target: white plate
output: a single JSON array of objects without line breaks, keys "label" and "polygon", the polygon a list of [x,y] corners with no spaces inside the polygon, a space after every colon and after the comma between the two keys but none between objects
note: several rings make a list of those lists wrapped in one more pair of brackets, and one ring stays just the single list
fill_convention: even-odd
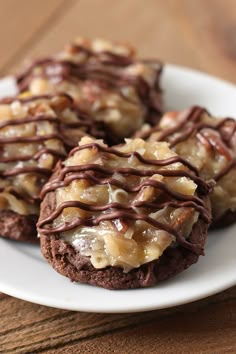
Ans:
[{"label": "white plate", "polygon": [[[236,225],[224,230],[210,233],[206,247],[206,256],[200,258],[198,263],[179,275],[152,288],[120,291],[111,291],[87,285],[71,283],[68,279],[56,273],[43,259],[37,246],[24,245],[9,241],[0,239],[0,291],[21,299],[49,306],[72,310],[109,313],[142,311],[165,308],[190,302],[219,292],[236,284],[236,258],[235,254],[236,244]],[[201,104],[215,114],[226,116],[231,115],[236,117],[236,87],[231,84],[199,72],[175,66],[167,65],[163,77],[163,86],[165,93],[167,109],[181,109],[193,104]]]}]

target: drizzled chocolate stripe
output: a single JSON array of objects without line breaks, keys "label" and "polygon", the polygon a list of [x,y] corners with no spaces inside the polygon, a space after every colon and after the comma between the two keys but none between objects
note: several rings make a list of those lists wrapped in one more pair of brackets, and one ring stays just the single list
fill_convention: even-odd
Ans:
[{"label": "drizzled chocolate stripe", "polygon": [[[123,56],[112,53],[107,51],[100,53],[96,53],[82,46],[76,45],[73,44],[73,51],[82,51],[90,57],[92,56],[97,58],[97,60],[104,64],[115,66],[125,67],[129,65],[133,64],[134,60],[127,56]],[[37,59],[32,62],[28,67],[16,76],[18,83],[21,83],[25,78],[31,74],[35,67],[40,66],[44,66],[52,64],[62,66],[67,65],[76,71],[78,66],[82,67],[83,64],[77,64],[67,60],[63,60],[57,59],[53,57],[47,57],[45,58]],[[161,65],[160,62],[157,61],[158,64]]]},{"label": "drizzled chocolate stripe", "polygon": [[[49,57],[38,59],[34,61],[21,73],[15,76],[19,85],[21,85],[22,81],[26,78],[32,75],[34,69],[39,66],[43,68],[43,72],[46,77],[57,77],[63,76],[64,79],[69,79],[71,75],[73,77],[77,77],[82,80],[89,78],[91,79],[91,75],[101,75],[104,80],[121,79],[127,81],[131,80],[133,83],[133,76],[125,75],[123,73],[115,74],[112,66],[126,67],[133,64],[138,63],[149,63],[157,66],[156,70],[159,75],[162,70],[162,65],[160,61],[156,60],[135,60],[127,56],[118,55],[110,52],[96,53],[89,52],[98,60],[93,63],[77,63],[64,59],[58,59],[54,57]],[[47,70],[47,65],[50,69],[53,66],[57,68],[57,70]],[[108,66],[100,65],[98,64],[105,64]],[[108,55],[109,57],[108,61],[107,59]]]},{"label": "drizzled chocolate stripe", "polygon": [[125,67],[132,64],[134,60],[133,59],[130,55],[122,55],[114,53],[108,51],[104,51],[96,53],[92,50],[81,45],[80,45],[73,43],[68,47],[70,47],[70,51],[74,53],[77,52],[81,52],[85,53],[88,57],[96,57],[100,59],[98,60],[105,64],[112,65],[124,66]]},{"label": "drizzled chocolate stripe", "polygon": [[27,97],[7,97],[0,100],[0,104],[10,104],[17,100],[18,101],[23,104],[46,99],[49,100],[59,97],[64,97],[70,101],[72,106],[74,102],[72,97],[65,93],[57,92],[59,93],[53,94],[46,94],[34,96],[34,95]]},{"label": "drizzled chocolate stripe", "polygon": [[133,64],[134,60],[134,59],[128,56],[124,56],[113,53],[107,51],[103,51],[105,52],[99,54],[98,57],[100,62],[107,65],[122,67],[125,67]]},{"label": "drizzled chocolate stripe", "polygon": [[136,132],[136,136],[145,140],[149,138],[153,133],[158,132],[160,133],[157,139],[159,141],[164,141],[168,140],[169,137],[176,133],[183,130],[181,129],[184,128],[186,124],[186,121],[194,121],[198,119],[201,115],[203,113],[207,111],[203,108],[196,106],[194,106],[185,111],[180,113],[181,117],[180,122],[173,127],[171,128],[161,129],[159,125],[150,128],[143,132],[142,131],[137,133]]},{"label": "drizzled chocolate stripe", "polygon": [[21,161],[38,160],[44,154],[48,154],[59,157],[60,158],[64,158],[66,155],[66,153],[65,153],[51,149],[45,148],[43,148],[33,155],[23,156],[5,157],[0,157],[0,162],[5,163],[16,162]]},{"label": "drizzled chocolate stripe", "polygon": [[[62,123],[58,116],[54,116],[36,112],[36,115],[29,114],[23,118],[15,119],[8,119],[0,123],[0,144],[1,150],[0,159],[0,163],[6,164],[5,171],[0,172],[0,178],[7,178],[22,174],[30,173],[42,176],[45,181],[52,173],[51,169],[44,168],[37,166],[8,167],[8,163],[20,162],[33,160],[36,161],[44,154],[49,154],[57,158],[63,158],[67,155],[65,152],[47,148],[43,143],[50,139],[55,139],[59,140],[64,144],[58,149],[60,150],[64,148],[68,149],[75,146],[69,137],[64,136],[64,132],[65,128],[71,128],[84,127],[88,130],[93,130],[92,119],[88,122],[84,113],[83,120],[77,122],[69,123],[66,122]],[[1,132],[10,127],[17,126],[24,124],[35,124],[35,129],[37,129],[37,124],[45,121],[55,125],[58,132],[45,135],[41,135],[27,136],[11,136],[7,137],[1,136]],[[13,97],[0,100],[0,104],[10,104],[16,101],[20,102],[24,105],[33,102],[40,104],[39,100],[48,100],[50,105],[56,110],[61,109],[59,98],[66,98],[67,107],[71,107],[77,114],[77,110],[72,106],[73,102],[72,98],[66,94],[62,94],[52,95],[45,95],[23,98]],[[42,144],[44,147],[38,146],[39,150],[35,153],[21,156],[4,156],[4,145],[11,144],[20,144],[22,143],[31,143]],[[29,201],[29,198],[18,193],[21,199]],[[16,195],[16,191],[12,189],[8,192]],[[35,199],[39,199],[38,195]]]},{"label": "drizzled chocolate stripe", "polygon": [[226,168],[224,168],[217,174],[216,175],[214,178],[214,179],[216,182],[220,180],[223,177],[230,172],[230,170],[236,167],[236,158],[234,158],[229,164],[224,167]]},{"label": "drizzled chocolate stripe", "polygon": [[[136,221],[141,220],[139,221],[144,221],[149,224],[153,226],[166,231],[171,234],[175,236],[177,242],[186,248],[191,250],[199,254],[203,254],[203,250],[201,246],[197,244],[191,244],[181,235],[174,228],[167,224],[165,224],[153,219],[145,214],[137,214],[129,213],[125,211],[115,211],[108,214],[103,214],[95,218],[93,217],[87,219],[77,218],[72,222],[52,229],[48,229],[42,228],[47,221],[47,219],[42,221],[38,222],[37,227],[39,232],[46,235],[68,231],[80,226],[97,226],[100,222],[104,221],[108,221],[116,219],[123,219]],[[64,202],[68,207],[73,207],[73,202]],[[64,207],[66,205],[61,205]]]},{"label": "drizzled chocolate stripe", "polygon": [[[72,201],[61,203],[59,207],[48,217],[39,225],[42,227],[47,224],[51,222],[60,215],[63,210],[68,207],[79,208],[86,211],[91,212],[101,212],[106,211],[109,209],[115,209],[128,210],[135,213],[135,208],[146,208],[151,209],[157,211],[165,207],[171,207],[175,208],[186,207],[195,208],[198,212],[202,214],[204,220],[208,222],[209,220],[209,216],[204,207],[200,205],[196,205],[193,200],[182,201],[175,202],[173,201],[161,203],[155,203],[143,201],[130,201],[130,205],[122,203],[114,202],[99,206],[91,205],[84,203],[80,201]],[[70,223],[67,223],[66,227],[70,227]],[[94,221],[96,218],[94,216]]]},{"label": "drizzled chocolate stripe", "polygon": [[67,145],[72,146],[74,146],[74,144],[72,143],[66,138],[62,135],[58,133],[53,133],[46,135],[42,135],[26,137],[9,137],[5,138],[0,137],[0,144],[7,144],[18,143],[37,142],[42,142],[51,139],[56,139],[60,140]]},{"label": "drizzled chocolate stripe", "polygon": [[[33,78],[38,77],[42,77],[55,80],[59,83],[64,80],[74,82],[76,85],[76,80],[92,80],[100,86],[106,89],[111,89],[116,91],[121,95],[123,99],[130,100],[121,92],[121,88],[125,85],[129,85],[134,87],[140,99],[147,107],[147,120],[150,124],[154,124],[162,111],[162,102],[160,94],[159,79],[162,69],[162,65],[160,61],[156,60],[138,60],[134,59],[128,55],[120,55],[106,51],[98,53],[79,45],[72,45],[70,48],[72,52],[77,52],[81,51],[85,53],[89,59],[92,55],[96,60],[92,63],[85,62],[83,63],[77,63],[67,60],[58,59],[54,57],[49,57],[36,60],[27,68],[23,72],[16,76],[19,88],[21,92],[27,90]],[[153,88],[140,76],[134,76],[121,72],[115,73],[113,68],[123,68],[136,63],[148,63],[157,66],[154,68],[156,75]],[[34,73],[35,67],[39,67],[43,70],[41,74]]]},{"label": "drizzled chocolate stripe", "polygon": [[[170,147],[172,148],[178,144],[187,140],[192,134],[196,134],[196,138],[201,139],[205,139],[214,149],[215,147],[206,135],[201,135],[201,131],[204,129],[210,129],[219,133],[221,140],[228,146],[225,149],[225,153],[230,161],[214,178],[215,181],[218,181],[228,173],[230,172],[230,170],[236,166],[235,160],[229,150],[232,148],[232,140],[236,131],[236,123],[234,119],[228,117],[221,120],[217,123],[199,123],[199,120],[202,114],[205,113],[209,114],[205,109],[197,106],[194,106],[180,114],[181,114],[180,123],[173,127],[173,128],[161,130],[158,126],[154,128],[150,128],[147,132],[140,134],[140,137],[147,139],[155,132],[160,131],[160,133],[156,140],[161,141],[170,141]],[[222,130],[227,123],[232,123],[233,125],[230,133],[227,133],[223,130]],[[184,128],[188,122],[192,122],[192,126]],[[175,138],[171,138],[177,133],[180,134]]]},{"label": "drizzled chocolate stripe", "polygon": [[[21,143],[28,143],[33,142],[31,143],[37,142],[37,143],[46,141],[51,139],[55,139],[59,140],[68,147],[74,147],[75,144],[69,138],[65,136],[61,133],[52,133],[50,134],[44,135],[26,136],[6,137],[8,138],[2,137],[0,137],[0,144],[4,144]],[[61,122],[58,122],[58,126],[60,123]],[[67,126],[66,124],[63,126]],[[27,122],[26,120],[25,124]],[[61,131],[61,129],[58,130]],[[10,123],[9,126],[11,125]]]},{"label": "drizzled chocolate stripe", "polygon": [[50,169],[48,169],[36,166],[25,166],[21,168],[12,168],[11,170],[3,171],[5,172],[0,172],[0,176],[5,177],[9,177],[14,176],[19,174],[30,173],[37,173],[42,174],[48,176],[50,176],[52,172]]},{"label": "drizzled chocolate stripe", "polygon": [[[181,115],[180,123],[175,126],[175,127],[168,129],[163,130],[160,135],[158,139],[158,140],[163,141],[164,141],[177,132],[181,131],[181,129],[185,127],[186,121],[190,121],[195,122],[200,117],[202,113],[206,112],[205,109],[197,106],[194,106],[182,114]],[[150,136],[151,134],[151,129],[150,131]]]},{"label": "drizzled chocolate stripe", "polygon": [[[167,206],[179,208],[184,206],[193,208],[200,213],[201,217],[206,221],[210,221],[210,215],[205,209],[205,205],[202,199],[196,196],[183,195],[170,189],[162,182],[149,179],[145,180],[134,187],[129,186],[124,182],[119,181],[113,178],[104,178],[100,175],[113,175],[117,173],[124,175],[151,176],[158,174],[165,176],[183,176],[192,177],[192,173],[187,171],[167,170],[160,169],[144,170],[133,168],[105,168],[96,164],[87,164],[75,166],[70,166],[62,168],[61,162],[57,167],[57,171],[53,179],[43,188],[41,196],[43,197],[48,193],[67,186],[74,180],[82,179],[86,180],[90,183],[101,185],[107,184],[116,186],[128,192],[139,192],[146,187],[152,187],[157,188],[165,193],[175,201],[169,200],[160,203],[156,200],[149,202],[134,200],[124,204],[115,202],[99,206],[87,204],[79,201],[70,201],[64,202],[58,206],[50,216],[38,222],[38,231],[42,234],[48,235],[68,231],[80,226],[94,226],[105,220],[112,220],[117,218],[133,220],[141,220],[146,222],[155,227],[161,228],[175,236],[178,243],[185,247],[190,249],[199,254],[203,251],[195,244],[191,244],[172,227],[157,221],[142,212],[142,208],[147,208],[153,213]],[[94,143],[84,145],[76,147],[70,155],[82,150],[94,148],[101,152],[103,152],[127,159],[134,155],[144,164],[156,166],[167,166],[180,161],[178,155],[164,160],[149,160],[144,158],[136,152],[126,153]],[[64,209],[71,207],[79,208],[91,212],[103,212],[99,215],[92,215],[85,219],[77,218],[71,222],[67,222],[57,227],[47,226],[55,220],[61,213]],[[205,190],[202,194],[207,194],[209,187],[201,178],[195,177],[199,187],[204,186]],[[135,208],[140,208],[138,214]],[[118,209],[118,211],[113,211],[113,209]]]},{"label": "drizzled chocolate stripe", "polygon": [[39,66],[51,63],[53,59],[54,58],[48,57],[44,58],[36,59],[34,61],[23,70],[15,76],[18,84],[21,90],[22,91],[26,90],[24,89],[22,84],[23,80],[29,76],[34,68],[38,66]]},{"label": "drizzled chocolate stripe", "polygon": [[[74,106],[74,101],[70,96],[65,93],[58,93],[54,95],[52,94],[32,96],[25,98],[19,98],[11,97],[0,100],[0,104],[10,104],[15,101],[19,101],[23,104],[25,104],[45,99],[52,100],[58,97],[64,97],[71,102],[71,110],[75,113],[78,118],[78,122],[64,122],[60,120],[57,116],[49,116],[42,114],[38,114],[35,116],[28,116],[24,118],[7,120],[1,123],[0,124],[0,129],[6,127],[28,123],[36,123],[44,121],[47,121],[57,125],[59,131],[63,134],[64,129],[73,128],[85,128],[88,133],[99,138],[105,138],[104,125],[102,122],[95,122],[93,118],[85,112],[78,108]],[[72,145],[70,141],[64,137],[65,141],[63,142],[71,148],[74,144]]]},{"label": "drizzled chocolate stripe", "polygon": [[95,148],[103,152],[115,155],[119,157],[128,158],[135,156],[133,157],[135,157],[141,162],[148,165],[160,166],[164,166],[175,163],[179,162],[181,163],[197,174],[198,172],[196,168],[189,162],[179,156],[174,156],[167,159],[161,160],[153,160],[147,159],[141,156],[138,152],[134,151],[129,153],[125,153],[109,147],[109,148],[96,143],[89,143],[91,144],[87,144],[79,146],[78,146],[71,150],[69,157],[71,156],[78,151],[79,151],[90,148]]},{"label": "drizzled chocolate stripe", "polygon": [[[171,147],[173,147],[179,143],[189,138],[193,133],[194,131],[199,132],[204,129],[208,129],[217,130],[220,132],[222,140],[226,141],[228,143],[231,138],[233,134],[231,134],[228,136],[224,134],[224,140],[222,137],[221,130],[220,130],[225,124],[229,122],[233,122],[234,124],[234,126],[236,126],[235,121],[231,118],[226,118],[224,119],[215,125],[204,123],[195,124],[194,126],[187,128],[183,134],[179,137],[171,141],[170,146]],[[235,128],[232,130],[235,131]]]},{"label": "drizzled chocolate stripe", "polygon": [[[79,108],[74,105],[72,109],[80,120],[78,123],[88,131],[88,133],[95,137],[99,139],[108,139],[105,123],[101,121],[102,122],[95,121],[93,117]],[[75,128],[77,127],[76,122],[72,122],[74,123],[67,123],[65,127],[70,128]],[[64,125],[62,122],[61,126],[63,129]]]},{"label": "drizzled chocolate stripe", "polygon": [[[181,207],[192,207],[192,208],[196,207],[195,203],[192,200],[180,202],[175,202],[155,203],[143,201],[133,200],[135,201],[131,201],[130,205],[124,204],[118,202],[114,202],[99,206],[91,205],[84,203],[80,201],[72,201],[61,203],[59,208],[49,216],[45,222],[48,223],[58,217],[62,211],[66,208],[70,207],[74,207],[82,209],[89,212],[100,212],[105,211],[108,209],[121,209],[134,211],[134,208],[148,208],[153,209],[154,207],[157,211],[165,207]],[[205,210],[203,206],[197,206],[199,212],[206,215]]]},{"label": "drizzled chocolate stripe", "polygon": [[36,123],[44,121],[50,122],[54,124],[59,125],[63,128],[73,128],[86,127],[91,128],[94,124],[94,120],[90,117],[86,117],[87,120],[82,120],[75,122],[61,122],[58,118],[57,116],[50,116],[38,115],[34,117],[32,116],[27,116],[26,118],[16,119],[12,119],[1,123],[0,125],[0,129],[3,128],[11,126],[15,126],[27,123]]},{"label": "drizzled chocolate stripe", "polygon": [[[171,196],[178,200],[193,201],[197,204],[204,205],[203,201],[199,198],[194,196],[189,196],[185,195],[175,192],[167,187],[164,182],[157,181],[150,179],[146,180],[137,186],[135,187],[130,187],[123,183],[114,179],[111,179],[107,181],[99,181],[99,185],[104,185],[109,183],[110,184],[115,185],[123,189],[124,191],[132,193],[139,192],[144,187],[152,187],[163,190]],[[145,174],[144,170],[142,174],[138,173],[143,171],[138,171],[132,168],[132,173],[125,172],[125,174],[129,175],[146,176],[156,174],[160,172],[155,170],[155,173]],[[57,188],[53,182],[51,186],[49,182],[42,191],[42,196],[44,196],[48,191],[53,190]],[[109,171],[108,174],[112,174],[117,173],[124,174],[121,169],[114,171]],[[77,174],[76,176],[72,174],[73,175],[69,175],[70,181],[71,182],[77,178]],[[84,180],[90,180],[88,176],[84,176]],[[59,186],[65,186],[64,180]],[[87,164],[82,168],[87,171]],[[176,176],[173,173],[172,176]],[[60,175],[59,178],[60,181]]]},{"label": "drizzled chocolate stripe", "polygon": [[[39,114],[41,115],[34,116],[30,116],[30,115],[24,118],[14,119],[7,120],[1,123],[0,124],[0,129],[11,126],[15,126],[27,123],[36,123],[44,121],[52,122],[56,124],[59,124],[57,117],[43,115]],[[18,102],[18,99],[17,100]]]},{"label": "drizzled chocolate stripe", "polygon": [[13,186],[8,187],[6,188],[2,187],[0,188],[0,192],[8,193],[14,196],[18,199],[22,200],[30,204],[35,204],[35,201],[39,202],[39,197],[37,196],[28,196],[20,192],[15,190]]},{"label": "drizzled chocolate stripe", "polygon": [[[107,178],[101,179],[103,177],[97,178],[92,174],[88,171],[97,171],[105,174],[103,175],[118,173],[124,174],[124,169],[119,169],[113,170],[109,169],[109,171],[105,169],[102,170],[90,168],[95,166],[93,165],[87,166],[81,166],[81,171],[79,166],[69,172],[76,172],[68,175],[60,174],[57,181],[52,181],[46,184],[43,188],[41,192],[41,198],[43,199],[47,193],[55,189],[68,186],[72,181],[77,179],[86,180],[93,184],[102,185],[109,184],[123,189],[127,192],[131,193],[138,192],[144,185],[142,184],[138,187],[130,187],[127,185],[125,185],[120,181],[113,178]],[[184,177],[191,178],[194,182],[198,184],[200,190],[204,193],[204,191],[208,191],[209,187],[201,178],[197,177],[190,173],[186,171],[182,170],[177,171],[169,170],[163,170],[159,169],[158,172],[155,170],[149,170],[145,172],[139,170],[133,169],[125,170],[127,175],[146,176],[153,176],[154,174],[158,174],[163,176],[174,177]],[[76,173],[80,171],[82,173]],[[156,182],[153,179],[152,182]]]},{"label": "drizzled chocolate stripe", "polygon": [[[102,68],[96,65],[86,64],[76,64],[65,60],[61,61],[54,59],[50,59],[52,60],[47,62],[47,65],[51,64],[61,69],[57,70],[50,70],[46,71],[47,67],[43,71],[41,75],[35,74],[37,75],[32,74],[25,83],[19,85],[21,91],[27,90],[29,84],[32,78],[39,77],[44,77],[49,79],[53,79],[58,78],[58,83],[64,80],[73,81],[76,79],[85,81],[86,80],[91,80],[96,82],[105,89],[115,89],[119,92],[122,87],[127,85],[135,87],[136,90],[141,100],[146,104],[150,104],[149,96],[151,88],[145,80],[140,76],[134,76],[122,73],[117,74],[107,69]],[[124,95],[121,96],[125,99],[127,98]],[[151,108],[157,108],[158,106]]]}]

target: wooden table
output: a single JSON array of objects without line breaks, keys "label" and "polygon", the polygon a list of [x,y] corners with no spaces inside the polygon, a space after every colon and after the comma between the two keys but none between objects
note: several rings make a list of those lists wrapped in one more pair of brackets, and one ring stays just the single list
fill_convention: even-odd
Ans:
[{"label": "wooden table", "polygon": [[[118,40],[127,40],[139,48],[141,55],[148,57],[158,57],[166,61],[197,68],[236,82],[236,0],[119,0],[83,0],[79,1],[69,0],[0,0],[0,44],[1,48],[0,65],[0,75],[11,73],[25,57],[52,53],[73,37],[81,34],[89,37],[100,36]],[[111,315],[80,313],[49,308],[29,303],[4,295],[0,295],[0,353],[7,353],[173,353],[236,353],[236,286],[222,293],[204,300],[171,309],[138,314],[121,314]]]}]

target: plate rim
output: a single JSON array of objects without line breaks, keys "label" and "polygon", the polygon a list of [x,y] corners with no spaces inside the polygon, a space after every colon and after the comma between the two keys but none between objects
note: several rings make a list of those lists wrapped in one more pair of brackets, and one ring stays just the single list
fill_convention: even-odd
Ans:
[{"label": "plate rim", "polygon": [[[0,278],[0,291],[8,295],[37,304],[50,307],[75,311],[98,313],[125,313],[142,312],[156,310],[178,306],[199,300],[213,295],[232,287],[236,285],[236,274],[234,279],[229,282],[217,284],[210,292],[208,288],[200,293],[189,295],[186,300],[186,295],[182,300],[181,298],[176,301],[169,302],[169,304],[162,303],[161,305],[149,303],[140,304],[129,307],[125,306],[122,308],[116,308],[109,306],[107,307],[102,304],[96,307],[94,304],[79,304],[79,306],[69,302],[66,304],[64,298],[56,299],[54,304],[50,296],[48,300],[43,296],[32,293],[27,294],[27,290],[21,291],[23,290],[14,289],[14,286],[3,283]],[[228,81],[209,74],[203,71],[197,70],[192,68],[174,64],[166,63],[164,66],[163,75],[165,75],[165,71],[169,72],[168,75],[172,72],[179,71],[186,72],[193,75],[202,76],[203,79],[211,80],[227,87],[236,91],[236,85]],[[112,291],[110,290],[102,289],[105,291]],[[122,292],[127,290],[117,290]],[[163,77],[161,82],[163,83]],[[133,291],[131,289],[127,291]]]},{"label": "plate rim", "polygon": [[[236,285],[236,279],[228,283],[218,287],[215,287],[211,292],[207,291],[205,294],[204,292],[199,295],[188,297],[188,299],[183,301],[181,300],[171,303],[167,305],[164,304],[159,306],[157,305],[143,305],[143,307],[138,306],[130,308],[116,309],[112,308],[112,309],[100,306],[100,308],[93,307],[89,306],[83,306],[79,308],[75,305],[68,302],[68,306],[65,307],[63,304],[60,304],[61,300],[56,302],[57,303],[52,303],[53,300],[49,301],[39,300],[38,301],[36,296],[31,296],[23,295],[17,296],[17,291],[12,291],[6,286],[1,287],[1,280],[0,283],[1,289],[0,291],[5,294],[21,300],[29,302],[43,306],[65,310],[72,311],[80,312],[97,313],[111,314],[124,313],[138,313],[166,309],[179,306],[188,304],[197,301],[205,299],[219,293],[232,287]],[[103,289],[106,291],[118,291],[116,290],[111,290]],[[128,291],[136,290],[134,289],[129,289]]]}]

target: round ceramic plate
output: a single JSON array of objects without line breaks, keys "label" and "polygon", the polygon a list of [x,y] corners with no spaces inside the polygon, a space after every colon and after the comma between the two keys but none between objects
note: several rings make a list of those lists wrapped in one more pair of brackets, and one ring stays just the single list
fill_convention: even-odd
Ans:
[{"label": "round ceramic plate", "polygon": [[[236,258],[235,254],[236,244],[236,225],[220,231],[210,232],[206,246],[205,257],[201,257],[198,263],[179,275],[152,288],[132,290],[112,291],[87,285],[71,283],[68,279],[56,273],[43,259],[38,246],[25,245],[10,241],[0,239],[0,291],[19,298],[44,305],[71,310],[111,313],[120,312],[132,312],[159,309],[187,303],[219,292],[236,284]],[[164,90],[167,109],[182,109],[194,104],[204,105],[212,114],[227,116],[236,116],[236,87],[231,84],[199,72],[175,66],[168,65],[164,72],[162,85]]]}]

